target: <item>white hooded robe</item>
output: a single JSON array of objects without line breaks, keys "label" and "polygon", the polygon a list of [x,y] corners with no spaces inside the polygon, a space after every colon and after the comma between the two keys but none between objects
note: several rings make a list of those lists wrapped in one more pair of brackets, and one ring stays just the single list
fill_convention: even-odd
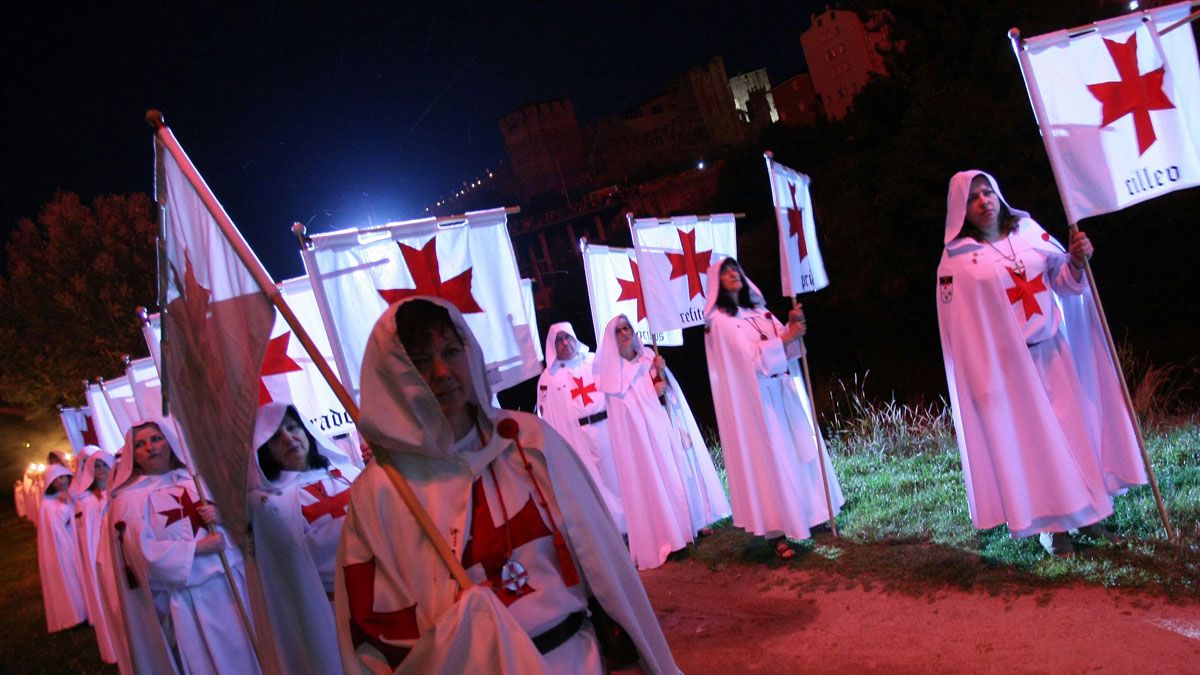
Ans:
[{"label": "white hooded robe", "polygon": [[[74,506],[66,489],[54,495],[45,495],[40,504],[37,542],[39,570],[48,632],[53,633],[76,626],[88,619],[84,583],[75,532],[76,527]],[[70,469],[60,465],[47,466],[43,482],[47,490],[59,476],[72,476]]]}]

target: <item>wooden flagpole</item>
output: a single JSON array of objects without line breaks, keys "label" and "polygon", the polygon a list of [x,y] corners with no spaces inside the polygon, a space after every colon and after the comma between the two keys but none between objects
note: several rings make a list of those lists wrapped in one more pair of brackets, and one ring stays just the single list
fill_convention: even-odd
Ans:
[{"label": "wooden flagpole", "polygon": [[[801,366],[806,395],[808,400],[810,419],[816,442],[823,489],[831,531],[835,537],[839,536],[832,504],[831,489],[825,464],[827,455],[827,449],[817,420],[814,394],[811,381],[806,348],[802,335],[799,339],[801,351]],[[773,209],[779,202],[771,169],[771,164],[773,160],[773,153],[767,149],[763,154],[766,165],[772,197]],[[800,304],[795,294],[790,294],[793,309],[799,308]]]},{"label": "wooden flagpole", "polygon": [[[1085,259],[1084,269],[1094,302],[1096,313],[1103,330],[1112,364],[1118,376],[1126,409],[1135,431],[1139,449],[1162,523],[1168,539],[1174,539],[1175,535],[1150,460],[1140,422],[1136,412],[1114,340],[1103,307],[1089,260]],[[1050,142],[1049,133],[1043,126],[1043,122],[1047,117],[1043,102],[1037,92],[1037,85],[1018,29],[1014,27],[1008,33],[1025,81],[1033,110],[1055,178],[1055,182],[1069,220],[1069,233],[1072,239],[1079,230],[1068,206],[1068,202],[1058,178],[1062,171],[1061,161]]]},{"label": "wooden flagpole", "polygon": [[[158,110],[149,110],[145,119],[155,130],[156,135],[172,155],[220,228],[227,241],[265,294],[283,317],[337,397],[355,422],[360,418],[358,406],[333,372],[265,269],[237,232],[236,227],[180,147]],[[407,482],[393,467],[389,472],[385,462],[381,462],[394,486],[458,584],[464,590],[473,585],[461,563],[457,560]]]}]

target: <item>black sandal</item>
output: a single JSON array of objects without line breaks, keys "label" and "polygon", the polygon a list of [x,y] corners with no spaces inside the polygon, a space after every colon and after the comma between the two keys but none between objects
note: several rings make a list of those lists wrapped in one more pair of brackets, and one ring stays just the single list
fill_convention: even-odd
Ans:
[{"label": "black sandal", "polygon": [[773,546],[776,557],[782,560],[792,560],[798,555],[796,551],[787,540],[786,537],[779,537],[769,541]]}]

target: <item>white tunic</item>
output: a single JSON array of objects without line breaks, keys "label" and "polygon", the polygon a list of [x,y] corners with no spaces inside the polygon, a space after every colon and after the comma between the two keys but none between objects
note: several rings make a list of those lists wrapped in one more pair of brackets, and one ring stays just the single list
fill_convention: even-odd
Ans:
[{"label": "white tunic", "polygon": [[94,628],[101,659],[108,663],[117,663],[117,653],[113,644],[113,639],[124,639],[120,636],[114,636],[102,599],[103,595],[101,585],[115,583],[112,577],[102,577],[97,574],[97,550],[101,535],[101,527],[104,514],[107,508],[107,497],[102,494],[98,496],[89,489],[76,500],[76,532],[84,581],[86,603],[89,622]]},{"label": "white tunic", "polygon": [[[707,360],[719,430],[724,451],[734,524],[760,536],[782,533],[796,540],[810,537],[810,528],[829,519],[815,437],[798,385],[782,340],[778,336],[785,329],[766,309],[740,308],[736,317],[717,309],[711,312],[705,339]],[[835,516],[844,500],[831,463],[825,458]]]},{"label": "white tunic", "polygon": [[67,499],[65,491],[57,495],[48,495],[42,499],[39,512],[38,543],[38,560],[48,633],[52,633],[70,628],[86,621],[88,617],[83,580],[75,532],[74,506]]}]

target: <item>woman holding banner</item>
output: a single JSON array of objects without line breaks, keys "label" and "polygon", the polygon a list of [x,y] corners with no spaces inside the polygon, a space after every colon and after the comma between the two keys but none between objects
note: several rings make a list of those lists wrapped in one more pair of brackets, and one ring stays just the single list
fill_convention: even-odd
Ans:
[{"label": "woman holding banner", "polygon": [[1085,233],[1077,232],[1066,250],[1024,212],[1009,207],[992,176],[980,171],[963,171],[952,177],[948,191],[943,254],[938,270],[938,313],[943,354],[971,516],[976,529],[987,529],[1006,523],[1013,537],[1038,536],[1043,547],[1052,555],[1072,555],[1075,547],[1067,531],[1076,531],[1093,539],[1114,541],[1118,538],[1097,524],[1113,512],[1112,496],[1147,480],[1130,418],[1124,410],[1116,371],[1108,355],[1082,269],[1094,250]]},{"label": "woman holding banner", "polygon": [[[724,449],[734,524],[771,541],[777,556],[787,560],[797,555],[786,539],[809,539],[811,528],[829,520],[818,447],[804,400],[795,380],[798,368],[793,361],[799,357],[806,328],[802,311],[794,308],[786,327],[772,316],[756,286],[747,278],[735,258],[725,258],[708,267],[706,297],[706,353],[721,442]],[[824,459],[834,516],[844,500],[831,463]]]}]

